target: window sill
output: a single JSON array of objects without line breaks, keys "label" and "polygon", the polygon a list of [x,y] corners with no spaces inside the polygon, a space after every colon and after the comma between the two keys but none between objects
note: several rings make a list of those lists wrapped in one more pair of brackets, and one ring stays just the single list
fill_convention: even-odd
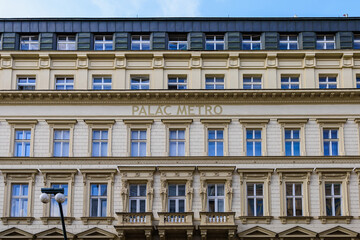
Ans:
[{"label": "window sill", "polygon": [[[41,219],[44,225],[60,225],[61,223],[61,218],[59,217],[41,217]],[[64,217],[64,220],[67,225],[71,225],[73,221],[76,218],[72,217]]]},{"label": "window sill", "polygon": [[270,224],[270,223],[273,218],[272,216],[240,216],[239,219],[241,220],[242,224]]},{"label": "window sill", "polygon": [[330,223],[336,224],[339,223],[343,223],[350,224],[353,217],[354,216],[321,216],[317,217],[322,221],[323,224]]},{"label": "window sill", "polygon": [[310,223],[313,218],[314,217],[308,216],[281,216],[279,217],[282,223],[282,224],[293,223],[291,224],[296,224],[301,223],[310,224]]},{"label": "window sill", "polygon": [[35,218],[33,217],[2,217],[1,219],[4,225],[28,225],[32,224],[32,223]]},{"label": "window sill", "polygon": [[84,225],[88,225],[89,224],[94,225],[98,224],[105,225],[112,225],[115,218],[113,217],[81,217],[82,222],[83,220]]}]

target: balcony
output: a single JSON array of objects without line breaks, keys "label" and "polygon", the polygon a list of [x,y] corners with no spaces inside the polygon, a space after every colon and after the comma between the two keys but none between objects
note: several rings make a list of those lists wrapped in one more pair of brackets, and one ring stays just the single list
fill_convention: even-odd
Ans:
[{"label": "balcony", "polygon": [[120,238],[121,239],[125,239],[125,235],[128,236],[128,239],[141,239],[137,236],[140,234],[140,235],[145,234],[146,239],[151,239],[152,232],[153,216],[152,212],[137,213],[117,212],[116,212],[118,220],[117,224],[114,226],[117,231]]},{"label": "balcony", "polygon": [[208,234],[219,234],[224,236],[222,237],[226,237],[229,239],[233,239],[235,235],[237,230],[237,226],[235,223],[235,213],[233,212],[200,212],[200,220],[199,230],[200,228],[202,238],[205,239]]},{"label": "balcony", "polygon": [[182,235],[184,239],[192,239],[194,229],[193,220],[193,212],[174,213],[164,212],[160,212],[158,213],[159,217],[159,224],[157,228],[158,228],[160,239],[165,239],[165,235],[167,235],[167,238],[171,238],[171,236],[177,236]]}]

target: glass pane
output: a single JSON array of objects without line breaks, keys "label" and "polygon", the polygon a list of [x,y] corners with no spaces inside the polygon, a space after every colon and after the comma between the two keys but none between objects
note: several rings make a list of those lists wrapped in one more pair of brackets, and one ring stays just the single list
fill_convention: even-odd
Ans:
[{"label": "glass pane", "polygon": [[16,184],[15,183],[12,187],[12,196],[20,196],[20,185]]},{"label": "glass pane", "polygon": [[332,209],[332,203],[331,198],[327,198],[329,199],[326,199],[326,215],[329,216],[333,216]]},{"label": "glass pane", "polygon": [[294,149],[294,154],[292,155],[296,156],[300,156],[300,142],[295,142],[293,143]]},{"label": "glass pane", "polygon": [[93,131],[93,139],[97,139],[96,140],[100,139],[100,131]]},{"label": "glass pane", "polygon": [[146,156],[146,142],[141,142],[140,145],[140,155],[138,156]]},{"label": "glass pane", "polygon": [[179,142],[178,145],[178,156],[185,156],[185,143],[183,142]]},{"label": "glass pane", "polygon": [[338,154],[338,142],[334,142],[330,143],[332,144],[332,151],[331,155],[333,156],[337,156]]},{"label": "glass pane", "polygon": [[324,154],[325,156],[329,156],[330,154],[330,142],[324,142]]},{"label": "glass pane", "polygon": [[137,185],[130,185],[130,197],[137,196]]},{"label": "glass pane", "polygon": [[101,144],[101,156],[107,156],[107,150],[108,148],[107,143],[103,142]]},{"label": "glass pane", "polygon": [[296,212],[296,216],[302,216],[302,199],[296,199],[295,202]]},{"label": "glass pane", "polygon": [[64,142],[63,144],[62,155],[64,157],[68,157],[69,155],[69,143],[68,142]]},{"label": "glass pane", "polygon": [[256,195],[259,196],[263,196],[263,184],[256,184]]},{"label": "glass pane", "polygon": [[223,131],[222,130],[218,130],[216,131],[217,133],[216,139],[223,139]]},{"label": "glass pane", "polygon": [[105,199],[101,199],[101,215],[102,217],[106,217],[107,213],[106,215],[107,211],[107,200]]},{"label": "glass pane", "polygon": [[183,184],[179,185],[178,186],[178,196],[185,196],[185,185]]},{"label": "glass pane", "polygon": [[335,216],[341,216],[341,198],[336,198],[334,199],[335,203]]},{"label": "glass pane", "polygon": [[177,139],[176,135],[177,131],[170,131],[170,135],[169,133],[170,137],[170,139]]},{"label": "glass pane", "polygon": [[291,139],[291,132],[293,131],[289,130],[285,130],[285,139]]},{"label": "glass pane", "polygon": [[291,142],[285,142],[285,155],[288,156],[292,156],[291,146],[292,146]]},{"label": "glass pane", "polygon": [[176,185],[172,184],[170,185],[169,186],[169,196],[176,196]]},{"label": "glass pane", "polygon": [[256,215],[259,216],[263,216],[263,199],[257,199],[256,202]]},{"label": "glass pane", "polygon": [[91,199],[91,203],[90,216],[93,217],[98,217],[98,199]]},{"label": "glass pane", "polygon": [[286,199],[287,211],[287,216],[293,216],[293,203],[292,199]]},{"label": "glass pane", "polygon": [[288,183],[290,184],[286,184],[286,196],[292,196],[293,194],[293,187],[292,189],[293,185],[292,183]]},{"label": "glass pane", "polygon": [[211,156],[215,156],[215,142],[209,142],[208,145],[208,155]]},{"label": "glass pane", "polygon": [[146,140],[146,131],[140,131],[140,139],[142,140]]},{"label": "glass pane", "polygon": [[140,192],[139,194],[141,194],[138,196],[146,196],[146,186],[147,185],[143,184],[142,185],[141,184],[139,188]]},{"label": "glass pane", "polygon": [[261,148],[261,142],[255,142],[255,156],[261,156],[262,155]]},{"label": "glass pane", "polygon": [[30,156],[30,143],[29,142],[24,144],[25,146],[25,155],[23,156],[28,157]]},{"label": "glass pane", "polygon": [[247,210],[248,212],[248,216],[255,216],[254,201],[254,199],[248,199],[248,206]]},{"label": "glass pane", "polygon": [[218,199],[218,210],[217,208],[218,211],[216,212],[224,212],[224,199]]},{"label": "glass pane", "polygon": [[217,196],[224,196],[224,184],[218,184],[217,187]]},{"label": "glass pane", "polygon": [[103,196],[107,196],[107,185],[103,184],[101,185],[100,186],[100,195]]},{"label": "glass pane", "polygon": [[144,200],[140,200],[140,212],[145,212],[146,210],[146,201]]},{"label": "glass pane", "polygon": [[208,133],[208,139],[215,139],[215,130],[209,130]]},{"label": "glass pane", "polygon": [[170,200],[169,203],[169,212],[176,212],[176,200]]},{"label": "glass pane", "polygon": [[295,195],[297,196],[301,196],[302,194],[302,185],[300,184],[295,184]]},{"label": "glass pane", "polygon": [[101,139],[105,140],[108,139],[108,131],[101,131]]},{"label": "glass pane", "polygon": [[341,184],[336,184],[332,185],[334,186],[334,195],[340,195],[341,193]]},{"label": "glass pane", "polygon": [[135,213],[136,211],[136,200],[130,200],[130,212]]},{"label": "glass pane", "polygon": [[223,142],[217,142],[217,151],[216,155],[219,156],[223,156]]},{"label": "glass pane", "polygon": [[331,190],[332,188],[332,184],[325,184],[325,195],[327,196],[331,196],[332,194]]},{"label": "glass pane", "polygon": [[183,130],[178,130],[178,139],[185,139],[185,131]]},{"label": "glass pane", "polygon": [[27,217],[28,202],[28,200],[26,199],[22,199],[21,203],[22,201],[22,203],[20,215],[25,217],[26,215]]},{"label": "glass pane", "polygon": [[20,216],[20,204],[19,206],[20,202],[19,202],[20,200],[18,199],[12,199],[11,204],[11,217],[16,217]]},{"label": "glass pane", "polygon": [[61,143],[59,142],[55,142],[54,145],[54,156],[57,157],[61,156]]},{"label": "glass pane", "polygon": [[247,149],[246,150],[247,156],[254,156],[253,149],[253,142],[247,142],[246,147]]},{"label": "glass pane", "polygon": [[178,208],[179,207],[178,212],[185,212],[185,200],[180,199],[178,202],[178,206],[179,204]]},{"label": "glass pane", "polygon": [[22,152],[22,143],[20,142],[19,144],[19,142],[15,144],[15,156],[19,156],[18,157],[24,156]]},{"label": "glass pane", "polygon": [[254,196],[254,184],[247,184],[247,195],[250,196]]},{"label": "glass pane", "polygon": [[176,147],[176,142],[170,142],[169,149],[169,155],[172,156],[177,156]]},{"label": "glass pane", "polygon": [[131,145],[131,156],[139,156],[138,145],[138,143],[136,142],[132,142]]},{"label": "glass pane", "polygon": [[100,156],[100,151],[99,146],[100,148],[100,143],[98,142],[93,142],[92,151],[92,156]]},{"label": "glass pane", "polygon": [[208,196],[215,196],[215,185],[211,184],[209,185],[208,186]]},{"label": "glass pane", "polygon": [[91,196],[98,196],[99,195],[98,186],[97,184],[91,184]]}]

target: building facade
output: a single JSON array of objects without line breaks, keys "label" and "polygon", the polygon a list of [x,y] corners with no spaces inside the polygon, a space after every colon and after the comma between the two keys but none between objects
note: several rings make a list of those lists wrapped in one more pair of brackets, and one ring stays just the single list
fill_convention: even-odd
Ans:
[{"label": "building facade", "polygon": [[0,196],[0,239],[63,239],[59,212],[53,196],[49,204],[43,205],[39,199],[41,187],[61,187],[65,189],[64,212],[69,239],[270,239],[274,240],[301,239],[359,239],[360,216],[360,18],[186,18],[62,19],[0,19]]}]

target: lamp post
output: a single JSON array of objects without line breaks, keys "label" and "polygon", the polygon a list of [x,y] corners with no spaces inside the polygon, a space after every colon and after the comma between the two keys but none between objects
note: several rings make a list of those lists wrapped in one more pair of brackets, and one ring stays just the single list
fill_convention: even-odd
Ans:
[{"label": "lamp post", "polygon": [[56,202],[58,202],[60,213],[62,225],[63,230],[64,240],[67,240],[67,236],[66,231],[64,217],[63,213],[62,204],[66,199],[64,193],[64,188],[41,188],[42,195],[41,193],[40,197],[40,201],[45,204],[51,201],[50,200],[49,194],[54,194]]}]

